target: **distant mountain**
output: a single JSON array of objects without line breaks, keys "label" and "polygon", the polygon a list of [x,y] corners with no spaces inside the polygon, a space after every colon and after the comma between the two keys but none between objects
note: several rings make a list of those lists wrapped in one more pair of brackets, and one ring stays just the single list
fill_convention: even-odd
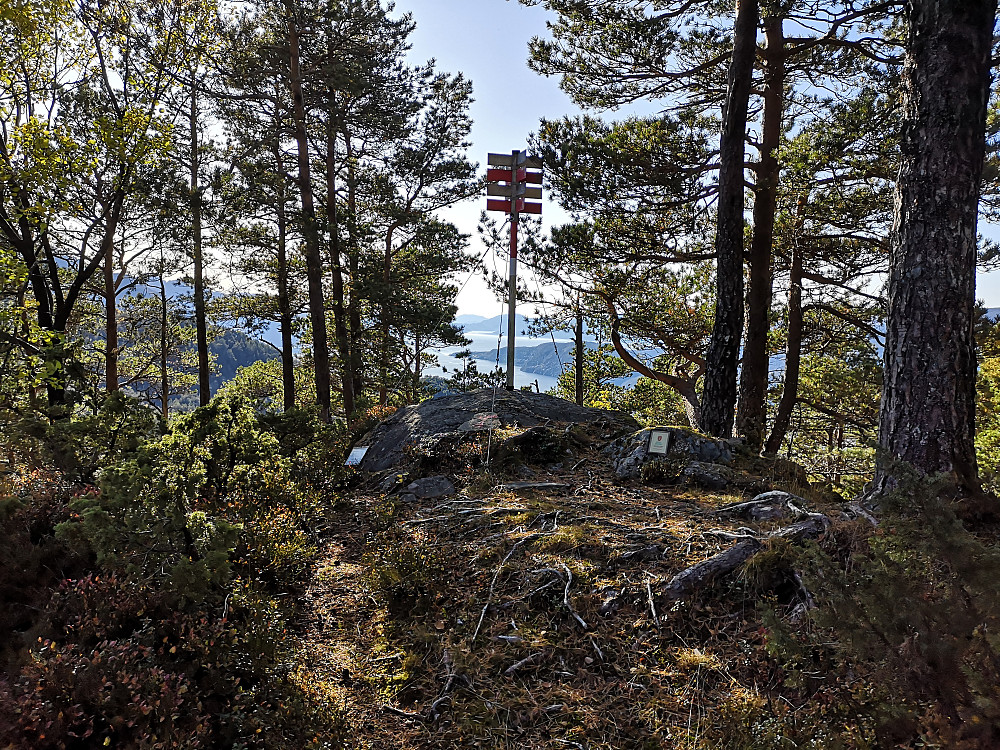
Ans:
[{"label": "distant mountain", "polygon": [[[464,333],[486,333],[507,335],[507,314],[486,318],[476,315],[461,315],[456,317],[456,324],[463,326]],[[525,335],[530,324],[534,322],[536,318],[529,318],[520,314],[515,314],[515,322],[517,335]],[[557,329],[554,333],[562,338],[572,337],[574,333],[571,324]],[[585,329],[584,338],[588,341],[595,341],[596,339],[589,330]]]},{"label": "distant mountain", "polygon": [[210,344],[209,349],[215,355],[219,370],[211,376],[211,390],[214,393],[227,381],[233,378],[241,367],[245,367],[260,361],[267,361],[280,358],[280,354],[271,346],[236,329],[224,329],[221,334],[215,337]]},{"label": "distant mountain", "polygon": [[[550,343],[533,346],[516,346],[514,354],[515,366],[524,372],[551,377],[557,377],[561,374],[563,365],[572,364],[572,352],[575,345],[571,342],[559,342],[555,344]],[[497,349],[483,351],[471,352],[470,355],[473,359],[490,362],[497,362]],[[500,352],[501,367],[506,364],[507,347],[501,347]],[[588,343],[586,348],[595,349],[595,345]]]}]

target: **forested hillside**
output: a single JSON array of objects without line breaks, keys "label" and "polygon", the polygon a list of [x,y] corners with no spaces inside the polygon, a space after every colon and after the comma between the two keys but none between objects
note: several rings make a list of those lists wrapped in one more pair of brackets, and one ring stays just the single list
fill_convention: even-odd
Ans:
[{"label": "forested hillside", "polygon": [[[997,0],[813,3],[802,0],[519,0],[477,0],[474,12],[489,20],[500,6],[548,20],[511,73],[555,80],[578,111],[544,119],[488,158],[471,120],[475,100],[511,98],[412,53],[421,19],[403,0],[0,1],[0,736],[0,750],[119,748],[1000,748],[1000,325],[976,294],[977,275],[996,269],[1000,168],[995,73]],[[458,308],[473,280],[516,307],[518,330],[544,345],[506,341],[506,321]],[[549,394],[515,391],[492,366],[514,344],[514,365],[559,378]]]}]

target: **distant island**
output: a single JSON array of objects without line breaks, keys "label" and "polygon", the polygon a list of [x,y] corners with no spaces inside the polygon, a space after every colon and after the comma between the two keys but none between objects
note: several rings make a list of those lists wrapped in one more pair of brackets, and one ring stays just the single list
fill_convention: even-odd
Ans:
[{"label": "distant island", "polygon": [[[556,378],[560,375],[564,367],[572,367],[574,342],[551,342],[532,346],[515,346],[514,359],[515,366],[524,372]],[[470,352],[470,357],[476,360],[496,363],[499,350],[495,349]],[[499,351],[501,367],[505,365],[508,347],[504,346]],[[595,344],[589,342],[585,345],[591,350],[596,348]]]}]

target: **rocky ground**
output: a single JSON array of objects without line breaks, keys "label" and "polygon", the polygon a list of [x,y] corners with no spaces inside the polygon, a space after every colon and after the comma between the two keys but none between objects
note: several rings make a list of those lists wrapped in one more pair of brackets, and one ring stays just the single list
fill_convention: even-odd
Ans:
[{"label": "rocky ground", "polygon": [[[743,456],[737,446],[703,438],[680,428],[667,431],[668,452],[648,454],[650,435],[619,415],[547,412],[518,420],[511,403],[489,412],[477,400],[469,413],[452,414],[448,428],[392,435],[399,460],[360,475],[350,501],[339,509],[304,601],[298,683],[324,700],[341,719],[347,746],[359,748],[682,748],[732,746],[761,714],[786,715],[794,706],[773,702],[784,674],[766,654],[763,611],[794,623],[812,603],[795,571],[785,564],[790,544],[825,534],[848,533],[849,523],[827,531],[836,508],[822,499],[795,466]],[[391,423],[367,439],[390,433]]]}]

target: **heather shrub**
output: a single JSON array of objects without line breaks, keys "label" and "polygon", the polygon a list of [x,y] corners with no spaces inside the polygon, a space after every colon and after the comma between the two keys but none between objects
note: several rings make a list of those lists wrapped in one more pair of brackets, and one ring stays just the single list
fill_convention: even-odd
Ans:
[{"label": "heather shrub", "polygon": [[[797,694],[801,708],[782,722],[782,735],[804,747],[900,747],[991,748],[1000,746],[1000,572],[1000,549],[991,530],[961,521],[946,481],[922,479],[900,468],[898,489],[883,501],[880,525],[859,535],[859,521],[835,527],[825,543],[804,550],[794,562],[817,603],[806,625],[791,625],[772,610],[767,615],[767,646],[775,660],[783,694]],[[773,728],[774,714],[758,718]]]}]

